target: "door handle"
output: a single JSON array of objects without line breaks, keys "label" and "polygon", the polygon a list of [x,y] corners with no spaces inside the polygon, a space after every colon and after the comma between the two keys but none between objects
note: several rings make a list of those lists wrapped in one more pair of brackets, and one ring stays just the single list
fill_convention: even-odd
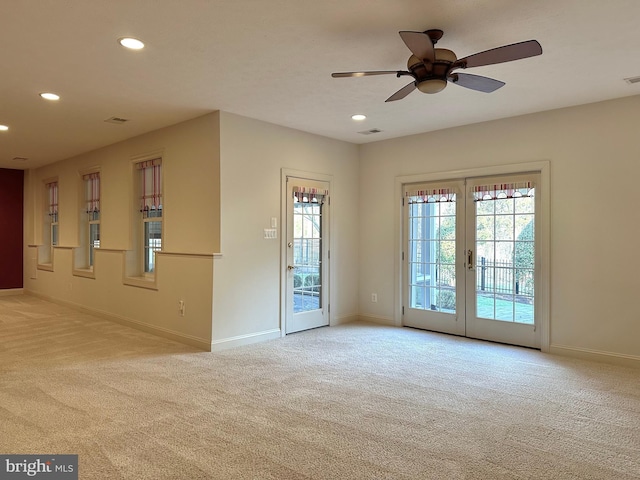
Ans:
[{"label": "door handle", "polygon": [[470,248],[467,252],[467,267],[469,270],[473,270],[474,269],[473,260],[473,252]]},{"label": "door handle", "polygon": [[289,270],[294,270],[296,267],[292,265],[288,265],[287,268]]}]

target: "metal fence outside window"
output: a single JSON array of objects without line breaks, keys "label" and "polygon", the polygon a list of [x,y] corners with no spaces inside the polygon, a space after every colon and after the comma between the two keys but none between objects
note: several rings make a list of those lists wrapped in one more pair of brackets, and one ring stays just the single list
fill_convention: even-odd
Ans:
[{"label": "metal fence outside window", "polygon": [[477,289],[498,294],[534,296],[534,281],[533,270],[518,268],[511,262],[501,261],[491,261],[484,257],[480,257],[477,267]]}]

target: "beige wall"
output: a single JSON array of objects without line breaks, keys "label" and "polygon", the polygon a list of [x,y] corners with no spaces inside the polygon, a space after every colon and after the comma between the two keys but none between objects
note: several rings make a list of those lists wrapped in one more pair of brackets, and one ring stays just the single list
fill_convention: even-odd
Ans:
[{"label": "beige wall", "polygon": [[[213,254],[220,249],[219,194],[219,113],[214,113],[153,132],[29,172],[26,179],[25,226],[25,243],[30,246],[42,244],[43,179],[57,176],[59,184],[59,212],[60,248],[55,248],[53,271],[37,270],[37,279],[32,279],[35,247],[25,249],[25,289],[30,292],[82,307],[162,334],[173,335],[185,341],[208,347],[211,337],[213,274]],[[134,213],[132,157],[161,151],[163,159],[164,226],[163,253],[157,260],[157,290],[123,285],[123,252],[132,248],[131,217]],[[96,252],[94,279],[72,275],[73,248],[79,245],[78,219],[81,208],[79,171],[98,166],[101,170],[101,251]],[[178,303],[182,299],[186,304],[185,317],[178,315]]]},{"label": "beige wall", "polygon": [[[280,240],[263,240],[263,231],[275,216],[281,229],[281,170],[290,169],[332,175],[332,266],[331,320],[333,324],[357,318],[357,252],[358,150],[357,146],[225,113],[216,113],[138,137],[30,172],[27,176],[26,241],[28,245],[42,244],[42,179],[58,176],[60,195],[60,247],[54,250],[54,272],[37,270],[37,279],[30,279],[36,248],[27,248],[25,254],[25,288],[29,292],[77,306],[135,326],[202,346],[224,347],[280,336]],[[130,221],[132,183],[131,158],[158,150],[163,150],[164,220],[164,252],[157,259],[158,291],[123,284],[123,252],[132,247]],[[101,251],[96,252],[95,279],[72,275],[73,247],[78,246],[79,171],[95,166],[101,169]],[[178,300],[186,302],[186,317],[178,316]],[[223,254],[214,260],[216,252]]]},{"label": "beige wall", "polygon": [[263,237],[263,229],[269,228],[271,216],[278,218],[278,226],[282,226],[281,209],[281,172],[283,168],[332,175],[334,180],[331,193],[332,239],[331,263],[333,284],[331,290],[331,322],[335,323],[356,318],[357,313],[358,177],[358,147],[354,145],[222,112],[221,118],[221,246],[222,258],[215,260],[215,278],[213,340],[219,347],[280,336],[280,255],[281,239],[267,241]]},{"label": "beige wall", "polygon": [[[394,289],[395,231],[391,228],[397,203],[394,197],[395,176],[422,174],[549,160],[551,182],[550,257],[551,265],[550,338],[551,351],[570,354],[604,354],[614,357],[640,360],[640,313],[632,300],[640,288],[640,278],[635,271],[637,240],[640,236],[640,225],[637,221],[636,183],[640,177],[640,143],[637,138],[640,121],[640,96],[473,125],[364,145],[360,149],[360,187],[359,310],[360,314],[391,323],[394,317]],[[371,292],[378,292],[378,304],[370,303]]]},{"label": "beige wall", "polygon": [[[541,161],[549,161],[551,206],[550,223],[550,344],[552,352],[640,360],[640,318],[631,300],[640,287],[640,280],[634,272],[636,243],[640,230],[635,211],[635,184],[640,176],[640,146],[635,137],[640,118],[640,96],[617,100],[495,121],[358,146],[222,112],[192,120],[27,173],[25,180],[25,243],[33,245],[43,242],[40,223],[42,179],[57,175],[60,185],[60,235],[62,248],[55,249],[54,272],[37,271],[37,280],[30,279],[34,248],[25,249],[25,290],[110,315],[114,318],[218,348],[280,336],[281,307],[280,302],[281,240],[264,240],[263,231],[276,216],[280,235],[282,231],[280,182],[283,168],[332,176],[332,255],[331,324],[363,317],[392,324],[398,307],[395,296],[396,231],[394,224],[397,202],[394,194],[397,176],[429,174]],[[131,157],[160,149],[164,150],[165,252],[158,260],[158,291],[122,285],[121,251],[131,248],[130,234],[131,188]],[[99,165],[103,181],[102,246],[110,251],[97,252],[95,280],[71,275],[72,248],[78,244],[78,171]],[[178,316],[177,302],[186,300],[186,317]],[[378,294],[378,303],[371,303],[371,293]]]}]

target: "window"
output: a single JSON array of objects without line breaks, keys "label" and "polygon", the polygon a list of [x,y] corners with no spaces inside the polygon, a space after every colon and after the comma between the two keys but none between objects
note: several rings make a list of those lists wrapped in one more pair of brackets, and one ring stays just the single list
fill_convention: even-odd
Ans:
[{"label": "window", "polygon": [[48,247],[48,258],[44,263],[53,263],[53,248],[58,245],[59,238],[58,217],[58,181],[52,181],[45,184],[46,196],[48,204],[45,214],[44,223],[46,225],[45,234],[45,243]]},{"label": "window", "polygon": [[136,168],[139,176],[138,180],[140,187],[140,204],[142,239],[142,269],[143,275],[149,275],[155,273],[155,253],[162,250],[162,215],[163,211],[162,196],[162,181],[161,158],[144,161],[136,164]]},{"label": "window", "polygon": [[99,248],[100,244],[100,172],[93,172],[82,176],[84,186],[85,204],[86,225],[83,239],[81,243],[87,245],[85,262],[89,269],[93,268],[94,262],[94,254],[95,248]]}]

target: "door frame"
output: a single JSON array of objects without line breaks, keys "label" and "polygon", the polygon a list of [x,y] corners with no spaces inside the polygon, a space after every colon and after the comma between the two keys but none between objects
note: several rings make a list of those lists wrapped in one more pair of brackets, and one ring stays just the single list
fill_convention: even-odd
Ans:
[{"label": "door frame", "polygon": [[[287,168],[281,168],[281,192],[280,235],[280,331],[281,338],[286,336],[286,326],[287,300],[286,296],[287,282],[287,224],[288,218],[287,203],[288,199],[287,186],[287,178],[292,177],[306,179],[311,181],[324,182],[328,183],[329,187],[329,203],[326,207],[330,208],[333,191],[333,175],[324,174]],[[331,264],[330,252],[333,250],[335,235],[331,234],[334,232],[334,221],[335,215],[331,211],[328,216],[328,241],[324,240],[327,250],[328,265],[326,265],[328,281],[328,285],[324,286],[328,312],[329,326],[334,326],[334,316],[331,310],[331,304],[334,303],[334,292],[335,270]]]},{"label": "door frame", "polygon": [[540,263],[539,268],[540,288],[536,290],[537,303],[537,309],[540,331],[540,344],[542,352],[549,352],[550,342],[549,314],[550,308],[550,161],[539,161],[516,164],[500,165],[468,169],[399,176],[395,177],[394,200],[396,204],[394,222],[395,239],[394,246],[394,324],[398,327],[402,326],[403,288],[403,264],[402,260],[403,244],[403,189],[405,184],[441,181],[459,178],[523,174],[534,172],[540,174],[540,185],[536,189],[536,195],[540,196],[540,212],[535,214],[539,215],[540,237],[537,246],[540,250]]}]

